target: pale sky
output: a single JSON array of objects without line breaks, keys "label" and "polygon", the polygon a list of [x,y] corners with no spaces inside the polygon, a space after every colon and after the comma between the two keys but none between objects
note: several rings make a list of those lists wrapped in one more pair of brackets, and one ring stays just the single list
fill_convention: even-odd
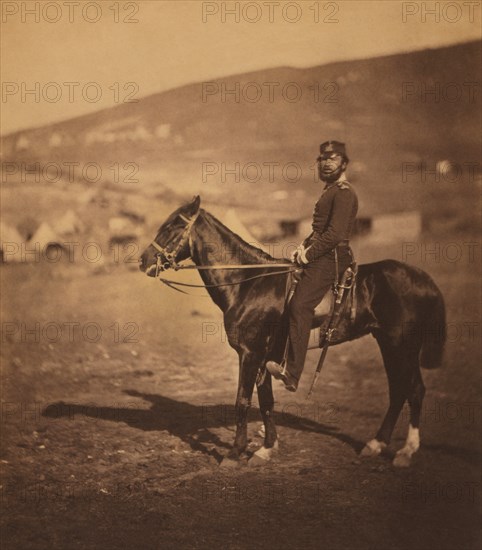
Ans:
[{"label": "pale sky", "polygon": [[[122,90],[125,83],[133,82],[137,88],[136,98],[189,83],[215,79],[223,76],[279,66],[308,67],[346,59],[363,58],[458,43],[481,38],[481,2],[402,2],[395,0],[317,2],[313,0],[303,1],[204,2],[200,0],[155,0],[135,2],[93,1],[85,16],[99,21],[89,23],[81,17],[89,2],[77,0],[78,5],[70,8],[64,1],[52,2],[47,12],[42,11],[48,2],[2,1],[1,46],[2,113],[1,124],[2,133],[62,120],[116,105],[112,87],[117,81],[121,99],[135,87]],[[91,99],[99,89],[103,97],[93,104],[82,97],[82,90],[88,82],[97,82],[97,88],[91,87],[86,90]],[[422,3],[429,7],[439,4],[438,23],[435,14],[423,14]],[[238,6],[239,22],[231,15],[223,14],[223,7],[234,9]],[[38,5],[39,22],[21,10],[34,8]],[[41,96],[21,95],[22,89],[35,89],[36,82]],[[50,100],[60,91],[59,101],[50,103],[42,95],[45,90]],[[67,82],[79,82],[79,86],[71,87],[71,99]],[[203,10],[218,12],[207,16],[203,23]],[[128,18],[138,19],[138,23],[121,22]]]}]

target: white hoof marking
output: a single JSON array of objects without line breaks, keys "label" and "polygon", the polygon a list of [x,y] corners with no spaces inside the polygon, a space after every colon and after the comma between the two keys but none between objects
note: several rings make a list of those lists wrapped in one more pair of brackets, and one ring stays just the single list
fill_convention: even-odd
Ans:
[{"label": "white hoof marking", "polygon": [[266,460],[271,460],[273,453],[274,453],[279,450],[278,449],[278,441],[276,441],[273,446],[272,448],[267,448],[263,446],[254,453],[255,456],[261,459]]},{"label": "white hoof marking", "polygon": [[411,463],[411,455],[398,451],[393,461],[393,465],[396,467],[409,467]]},{"label": "white hoof marking", "polygon": [[420,446],[420,440],[419,429],[415,428],[411,425],[409,425],[409,429],[407,439],[405,444],[404,449],[409,449],[412,454],[418,450]]},{"label": "white hoof marking", "polygon": [[386,443],[373,439],[367,443],[361,452],[361,456],[366,457],[373,457],[378,456],[386,447]]},{"label": "white hoof marking", "polygon": [[412,455],[418,450],[420,446],[420,442],[419,429],[409,425],[409,429],[407,439],[404,447],[397,452],[395,457],[393,461],[393,464],[398,467],[408,467],[410,464]]}]

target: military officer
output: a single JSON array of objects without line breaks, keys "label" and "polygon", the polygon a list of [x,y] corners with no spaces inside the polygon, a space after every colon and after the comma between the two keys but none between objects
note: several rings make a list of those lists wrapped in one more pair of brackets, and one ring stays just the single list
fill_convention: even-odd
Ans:
[{"label": "military officer", "polygon": [[276,378],[282,380],[289,391],[296,391],[303,370],[315,308],[332,286],[338,273],[340,277],[354,260],[348,243],[358,209],[358,201],[356,193],[346,179],[345,172],[349,161],[344,143],[336,141],[326,141],[320,145],[320,155],[317,159],[319,179],[325,183],[324,189],[315,206],[313,214],[312,232],[295,251],[291,259],[304,269],[289,307],[289,325],[288,350],[286,361],[281,365],[274,361],[268,361],[266,365],[268,371]]}]

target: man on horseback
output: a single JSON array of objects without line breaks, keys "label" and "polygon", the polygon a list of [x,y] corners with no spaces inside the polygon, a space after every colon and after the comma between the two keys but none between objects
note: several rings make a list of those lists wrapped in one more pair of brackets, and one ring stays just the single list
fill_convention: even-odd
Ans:
[{"label": "man on horseback", "polygon": [[289,391],[296,391],[303,370],[315,308],[337,279],[353,263],[353,257],[349,242],[358,208],[358,201],[356,193],[346,179],[345,172],[349,161],[344,143],[336,141],[328,141],[320,144],[320,155],[317,159],[319,179],[325,183],[324,189],[314,208],[313,217],[312,232],[298,247],[292,256],[292,261],[304,268],[295,292],[289,304],[289,327],[287,353],[281,365],[274,361],[267,361],[266,369],[276,378],[282,380]]}]

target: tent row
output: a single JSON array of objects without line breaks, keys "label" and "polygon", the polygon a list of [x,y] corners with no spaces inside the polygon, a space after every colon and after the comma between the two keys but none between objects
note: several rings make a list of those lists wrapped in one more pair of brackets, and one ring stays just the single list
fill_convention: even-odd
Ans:
[{"label": "tent row", "polygon": [[[72,242],[73,238],[83,234],[86,228],[79,216],[72,210],[68,210],[61,218],[54,223],[44,222],[37,226],[31,219],[19,224],[18,228],[2,221],[0,225],[0,256],[2,263],[23,263],[36,261],[36,251],[40,250],[44,255],[50,247],[66,249],[66,243]],[[108,238],[110,242],[123,242],[135,240],[140,236],[140,228],[130,220],[124,217],[116,217],[109,220]]]},{"label": "tent row", "polygon": [[[0,228],[0,247],[1,259],[3,263],[22,263],[36,261],[36,251],[40,251],[50,257],[48,251],[49,247],[58,248],[66,250],[69,242],[73,242],[73,237],[78,236],[85,232],[85,225],[76,213],[72,210],[68,210],[59,220],[52,224],[44,221],[37,227],[33,220],[23,221],[17,228],[2,221]],[[136,241],[141,237],[143,230],[137,219],[133,220],[131,215],[119,215],[108,220],[108,226],[107,239],[110,244],[119,244]],[[223,223],[247,242],[262,249],[268,251],[251,233],[241,221],[234,209],[229,209],[220,216]],[[102,233],[102,240],[106,239]]]},{"label": "tent row", "polygon": [[3,263],[23,263],[36,260],[35,250],[39,250],[46,251],[50,246],[64,248],[64,243],[69,239],[83,231],[83,226],[76,220],[75,215],[72,211],[68,211],[53,227],[47,222],[42,222],[29,238],[24,238],[15,227],[7,224],[2,221],[0,227],[0,247],[1,259]]}]

